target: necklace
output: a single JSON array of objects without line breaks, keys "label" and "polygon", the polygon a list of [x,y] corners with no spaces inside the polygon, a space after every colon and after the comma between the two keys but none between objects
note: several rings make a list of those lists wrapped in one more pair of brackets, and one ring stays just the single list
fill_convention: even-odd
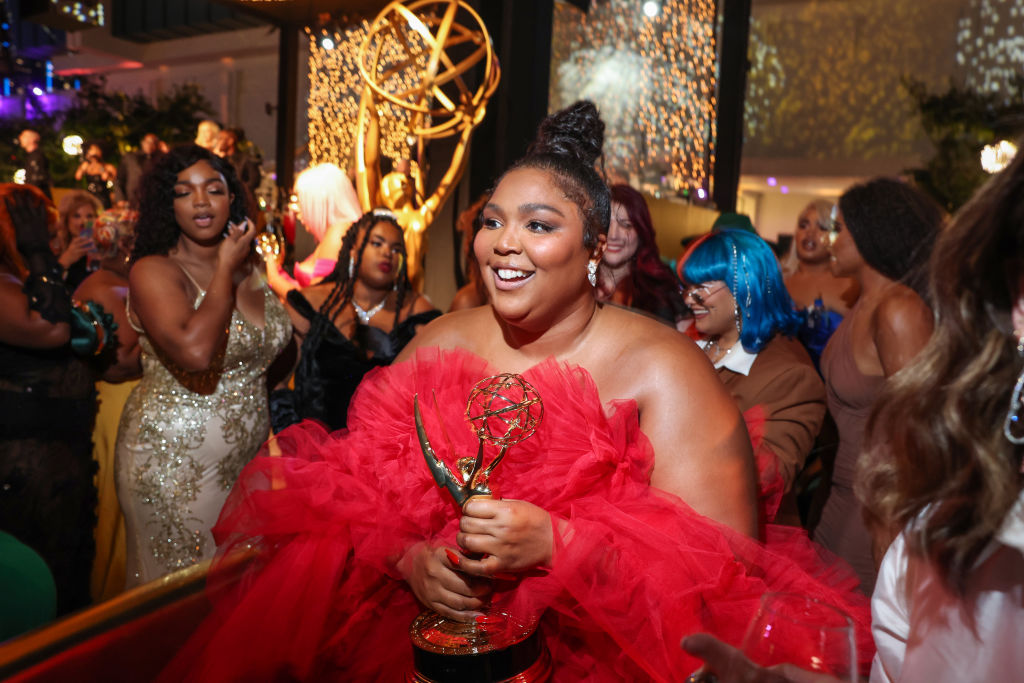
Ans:
[{"label": "necklace", "polygon": [[709,340],[704,350],[711,360],[713,364],[717,364],[725,360],[740,341],[735,342],[723,353],[720,345],[717,339]]},{"label": "necklace", "polygon": [[363,325],[368,325],[370,320],[379,312],[383,309],[388,297],[386,295],[379,303],[368,310],[364,310],[356,301],[353,296],[352,305],[357,316]]}]

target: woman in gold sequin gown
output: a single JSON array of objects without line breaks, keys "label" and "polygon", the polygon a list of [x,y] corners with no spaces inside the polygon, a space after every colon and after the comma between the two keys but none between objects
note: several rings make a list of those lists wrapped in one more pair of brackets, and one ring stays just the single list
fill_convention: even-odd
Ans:
[{"label": "woman in gold sequin gown", "polygon": [[290,338],[291,328],[285,310],[253,266],[252,243],[256,229],[245,217],[245,194],[230,165],[195,145],[174,150],[159,161],[144,182],[129,282],[129,319],[139,332],[144,376],[125,406],[119,430],[115,464],[118,493],[127,524],[127,586],[134,586],[213,556],[215,546],[210,531],[238,474],[270,433],[265,372]]}]

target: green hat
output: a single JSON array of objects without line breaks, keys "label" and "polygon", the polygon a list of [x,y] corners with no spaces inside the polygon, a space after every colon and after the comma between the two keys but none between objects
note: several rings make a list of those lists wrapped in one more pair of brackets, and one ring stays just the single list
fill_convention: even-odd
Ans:
[{"label": "green hat", "polygon": [[716,219],[712,225],[711,232],[717,232],[722,229],[727,228],[732,228],[741,229],[756,234],[758,234],[750,219],[746,214],[727,212],[720,214]]}]

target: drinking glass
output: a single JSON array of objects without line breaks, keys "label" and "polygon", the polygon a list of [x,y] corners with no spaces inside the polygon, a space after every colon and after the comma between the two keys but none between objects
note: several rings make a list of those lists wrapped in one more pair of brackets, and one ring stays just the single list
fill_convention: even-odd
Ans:
[{"label": "drinking glass", "polygon": [[803,669],[832,676],[849,683],[855,683],[857,679],[857,660],[853,620],[840,609],[803,595],[787,593],[766,593],[761,599],[759,610],[749,625],[742,648],[745,655],[754,663],[763,666],[790,663]]}]

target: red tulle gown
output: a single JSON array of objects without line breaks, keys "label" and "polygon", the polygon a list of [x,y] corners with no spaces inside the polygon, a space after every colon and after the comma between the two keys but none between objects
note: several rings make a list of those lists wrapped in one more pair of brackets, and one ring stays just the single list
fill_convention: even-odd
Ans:
[{"label": "red tulle gown", "polygon": [[[436,487],[422,455],[413,420],[413,395],[419,393],[432,446],[445,461],[476,453],[477,441],[463,418],[468,395],[476,383],[497,370],[465,351],[420,350],[415,360],[376,370],[364,380],[351,406],[347,430],[328,435],[316,423],[301,423],[277,437],[285,457],[257,457],[243,471],[214,530],[221,556],[244,543],[263,551],[237,587],[218,590],[215,568],[210,590],[216,609],[164,674],[167,680],[401,680],[413,662],[407,627],[422,609],[396,569],[396,562],[413,544],[425,540],[454,546],[460,513],[446,492]],[[553,567],[496,584],[495,603],[524,618],[537,615],[555,666],[552,681],[680,681],[701,664],[678,647],[683,635],[706,630],[738,645],[765,591],[791,591],[812,596],[845,609],[857,622],[859,658],[865,666],[872,656],[867,599],[855,591],[856,578],[834,558],[820,555],[801,530],[768,526],[765,546],[702,517],[677,497],[648,486],[654,452],[639,428],[635,403],[623,400],[603,407],[588,372],[547,360],[523,374],[544,400],[544,418],[535,435],[511,449],[492,479],[502,497],[529,500],[568,522],[572,534],[556,539]],[[432,391],[439,409],[430,408]]]}]

